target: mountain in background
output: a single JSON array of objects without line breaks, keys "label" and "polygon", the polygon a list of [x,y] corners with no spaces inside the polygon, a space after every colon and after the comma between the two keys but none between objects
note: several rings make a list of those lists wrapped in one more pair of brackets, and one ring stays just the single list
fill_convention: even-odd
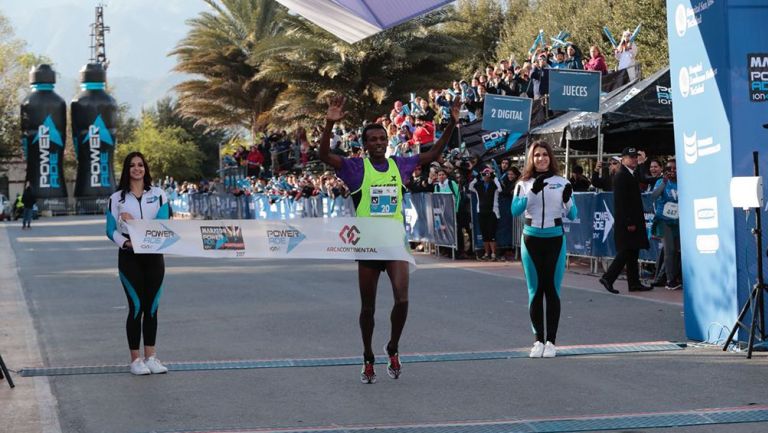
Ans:
[{"label": "mountain in background", "polygon": [[108,80],[113,89],[113,96],[121,103],[129,103],[133,114],[139,113],[143,107],[153,106],[155,101],[167,95],[173,86],[189,77],[184,75],[171,72],[176,59],[166,56],[186,34],[188,28],[184,22],[209,8],[202,0],[114,0],[102,1],[64,0],[0,0],[0,13],[9,18],[15,30],[16,37],[27,42],[27,49],[35,54],[44,55],[52,59],[57,73],[57,91],[66,100],[70,100],[78,91],[79,70],[90,60],[90,25],[95,19],[95,6],[100,3],[105,4],[104,12],[105,24],[110,27],[110,32],[106,34],[106,54],[109,61]]}]

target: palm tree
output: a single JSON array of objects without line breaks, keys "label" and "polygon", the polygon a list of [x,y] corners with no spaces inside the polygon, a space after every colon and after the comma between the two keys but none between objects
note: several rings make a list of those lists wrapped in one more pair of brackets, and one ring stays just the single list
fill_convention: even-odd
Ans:
[{"label": "palm tree", "polygon": [[181,83],[175,87],[179,97],[179,112],[184,116],[197,119],[200,124],[215,128],[246,128],[255,136],[262,123],[260,117],[262,113],[270,109],[279,93],[286,88],[286,83],[258,76],[261,65],[260,57],[278,44],[285,32],[282,22],[288,15],[286,10],[273,0],[204,0],[213,9],[187,21],[191,29],[170,54],[178,57],[178,63],[173,70],[198,76]]},{"label": "palm tree", "polygon": [[319,120],[324,112],[324,104],[327,97],[333,94],[344,94],[347,98],[348,119],[353,123],[373,119],[388,109],[383,106],[398,98],[406,98],[410,92],[422,92],[446,84],[452,77],[447,65],[460,55],[460,42],[438,30],[449,15],[443,10],[389,29],[354,44],[343,42],[319,27],[302,19],[291,17],[291,22],[285,21],[286,35],[280,50],[258,53],[263,57],[251,60],[262,65],[257,78],[268,81],[285,83],[286,88],[279,95],[269,114],[269,121],[278,124],[289,124],[310,119]]}]

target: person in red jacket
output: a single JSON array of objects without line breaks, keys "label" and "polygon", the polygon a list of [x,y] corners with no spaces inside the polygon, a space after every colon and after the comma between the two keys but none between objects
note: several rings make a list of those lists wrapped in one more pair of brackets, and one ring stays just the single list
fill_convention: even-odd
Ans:
[{"label": "person in red jacket", "polygon": [[250,177],[254,176],[258,177],[264,162],[264,157],[254,144],[252,146],[247,158],[247,176]]},{"label": "person in red jacket", "polygon": [[415,119],[415,123],[416,127],[409,142],[410,147],[413,149],[413,154],[417,154],[420,153],[420,147],[426,145],[431,146],[434,141],[434,122],[426,122],[421,118],[417,116]]},{"label": "person in red jacket", "polygon": [[599,71],[603,74],[607,74],[608,70],[605,58],[600,51],[599,47],[595,45],[590,47],[590,59],[584,65],[586,70]]}]

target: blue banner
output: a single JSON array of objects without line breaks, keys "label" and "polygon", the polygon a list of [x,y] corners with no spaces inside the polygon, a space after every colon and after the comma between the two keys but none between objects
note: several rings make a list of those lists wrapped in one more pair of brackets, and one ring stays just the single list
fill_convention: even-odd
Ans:
[{"label": "blue banner", "polygon": [[532,100],[528,98],[494,95],[489,94],[485,97],[483,113],[482,129],[489,131],[505,130],[511,133],[525,133],[529,130],[532,104]]},{"label": "blue banner", "polygon": [[[730,80],[746,82],[746,50],[758,50],[765,47],[765,2],[752,2],[754,7],[741,9],[732,2],[725,1],[671,0],[667,2],[668,34],[673,105],[675,145],[678,158],[677,171],[679,191],[679,207],[686,334],[690,339],[711,341],[720,337],[711,331],[714,323],[730,327],[736,320],[738,305],[737,265],[740,273],[743,267],[737,259],[737,250],[742,252],[744,245],[738,246],[734,234],[735,227],[734,212],[730,205],[729,182],[706,182],[715,175],[726,180],[731,177],[735,161],[744,168],[749,167],[750,155],[745,155],[743,148],[732,148],[731,131],[743,131],[750,146],[755,146],[759,125],[741,125],[737,123],[748,118],[742,114],[730,113],[733,100],[747,100],[748,89],[736,91]],[[729,43],[738,55],[729,61]],[[744,230],[745,240],[752,241],[748,231]],[[752,285],[744,284],[745,291]]]},{"label": "blue banner", "polygon": [[562,69],[548,69],[549,77],[549,108],[554,111],[568,111],[599,112],[600,106],[601,80],[601,73],[598,71],[593,71]]},{"label": "blue banner", "polygon": [[566,237],[566,249],[569,254],[584,256],[592,256],[593,232],[593,215],[596,201],[594,193],[574,193],[573,198],[578,212],[575,220],[569,220],[565,217],[563,226]]},{"label": "blue banner", "polygon": [[433,236],[435,244],[441,246],[447,246],[455,248],[457,236],[456,231],[456,215],[454,203],[454,197],[452,193],[431,193],[432,205],[431,204],[433,220]]}]

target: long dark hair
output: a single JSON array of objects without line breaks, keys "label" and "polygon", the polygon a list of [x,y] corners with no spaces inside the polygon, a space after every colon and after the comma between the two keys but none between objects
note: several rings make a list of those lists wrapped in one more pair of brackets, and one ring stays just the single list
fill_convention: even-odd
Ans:
[{"label": "long dark hair", "polygon": [[560,171],[554,155],[552,147],[548,143],[541,140],[537,140],[530,145],[523,172],[521,178],[524,181],[534,177],[536,172],[533,157],[536,148],[541,148],[546,150],[549,156],[549,165],[548,170],[554,175],[559,175]]},{"label": "long dark hair", "polygon": [[139,157],[143,163],[145,171],[143,181],[145,190],[151,189],[152,179],[150,172],[150,168],[144,156],[141,152],[136,151],[130,153],[125,157],[119,183],[117,190],[125,192],[130,191],[130,163],[134,157]]}]

